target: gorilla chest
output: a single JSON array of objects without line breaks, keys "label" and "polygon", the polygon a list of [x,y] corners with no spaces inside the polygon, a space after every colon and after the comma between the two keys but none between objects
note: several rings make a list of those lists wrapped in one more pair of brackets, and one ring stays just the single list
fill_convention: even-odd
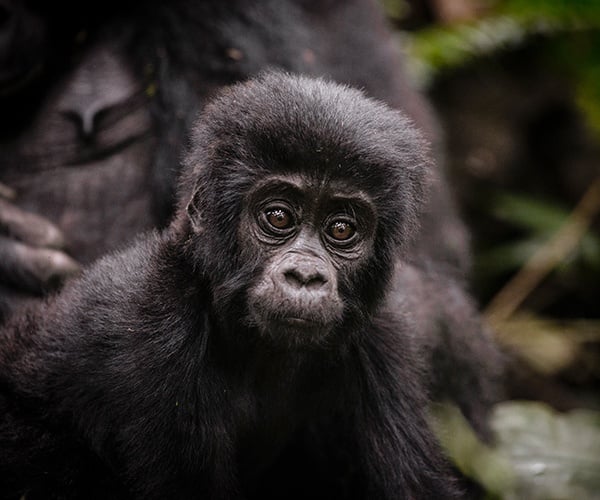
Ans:
[{"label": "gorilla chest", "polygon": [[264,376],[268,383],[247,387],[232,399],[233,411],[235,422],[238,461],[241,476],[247,478],[258,477],[263,470],[273,465],[285,449],[295,442],[304,431],[329,418],[339,406],[341,376],[335,369],[319,370],[313,366],[300,373],[290,374],[273,373],[270,369]]}]

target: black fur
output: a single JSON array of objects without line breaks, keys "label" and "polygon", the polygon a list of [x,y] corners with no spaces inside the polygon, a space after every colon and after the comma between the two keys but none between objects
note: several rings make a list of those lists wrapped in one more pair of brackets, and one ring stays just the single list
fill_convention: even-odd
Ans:
[{"label": "black fur", "polygon": [[[23,76],[34,70],[33,79],[19,78],[18,85],[0,86],[0,181],[16,190],[17,198],[10,201],[17,209],[42,215],[59,227],[66,239],[66,251],[84,265],[129,242],[141,231],[168,223],[174,208],[175,178],[180,166],[180,151],[196,114],[223,85],[246,79],[267,67],[276,67],[347,82],[405,112],[433,143],[438,158],[442,136],[424,98],[411,87],[395,42],[375,0],[207,0],[74,2],[65,0],[49,3],[20,0],[0,0],[2,6],[28,7],[3,26],[13,30],[14,22],[42,20],[47,24],[46,39],[37,24],[27,26],[36,36],[5,37],[0,52],[11,55],[9,59],[0,58],[0,70],[12,71],[15,63]],[[465,233],[453,207],[440,169],[431,169],[423,186],[425,206],[420,216],[420,228],[406,229],[412,241],[400,241],[406,261],[393,278],[394,291],[385,298],[392,303],[397,300],[410,315],[432,362],[432,382],[436,397],[457,401],[481,435],[489,435],[486,418],[491,403],[499,397],[495,380],[501,365],[495,344],[485,335],[462,280],[469,261]],[[54,250],[49,254],[33,245],[24,251],[20,238],[3,226],[0,244],[0,319],[31,291],[42,292],[56,276],[48,271],[67,256]],[[14,446],[14,464],[21,458],[33,477],[49,477],[45,468],[51,463],[62,479],[65,471],[80,469],[81,453],[64,452],[50,460],[42,460],[43,470],[30,463],[29,439],[25,447]],[[26,412],[27,418],[16,424],[24,428],[15,437],[34,435],[42,453],[54,454],[49,432]],[[96,108],[99,135],[92,140],[81,133],[80,112]],[[120,269],[106,269],[104,280],[119,279]],[[97,64],[97,55],[107,54],[115,66]],[[366,289],[373,303],[382,288]],[[63,486],[77,491],[76,480],[62,481]],[[54,314],[45,307],[35,315]],[[93,458],[89,470],[97,470],[97,459]],[[64,99],[79,106],[64,108]],[[27,272],[32,274],[34,284],[28,285]],[[91,96],[84,90],[99,87]],[[81,485],[86,477],[77,472]],[[67,449],[79,449],[77,441]]]},{"label": "black fur", "polygon": [[[17,208],[45,216],[64,233],[67,253],[84,265],[132,240],[139,232],[168,223],[174,208],[175,179],[179,169],[181,147],[185,142],[193,119],[206,102],[221,86],[244,80],[269,67],[326,77],[364,89],[367,93],[405,111],[432,141],[439,142],[439,132],[424,98],[410,86],[394,41],[375,0],[234,0],[114,1],[80,3],[67,0],[52,3],[0,0],[9,11],[10,21],[4,25],[0,42],[0,74],[32,75],[36,78],[19,78],[19,85],[10,85],[0,78],[0,181],[17,191]],[[59,275],[64,269],[50,266],[53,261],[0,238],[0,245],[10,258],[0,263],[0,315],[9,313],[22,292],[47,291],[45,276],[53,270]],[[463,262],[467,260],[464,231],[450,204],[445,184],[433,183],[435,194],[430,218],[434,226],[414,241],[419,253],[434,254],[439,261]],[[94,109],[97,134],[81,134],[82,115]],[[112,66],[98,64],[98,54],[110,57]],[[10,230],[1,232],[19,240]],[[33,285],[22,277],[30,273]]]},{"label": "black fur", "polygon": [[[426,420],[425,374],[417,332],[411,326],[411,311],[403,306],[386,307],[384,299],[395,266],[406,257],[416,230],[429,163],[421,137],[403,116],[363,97],[359,92],[324,82],[271,73],[222,93],[201,115],[181,185],[178,214],[167,231],[150,234],[125,251],[103,259],[40,310],[33,309],[5,326],[0,345],[0,379],[4,412],[0,429],[0,490],[4,494],[82,498],[97,490],[105,497],[168,498],[235,498],[294,497],[291,485],[301,484],[303,491],[318,497],[330,486],[337,498],[453,498],[457,494]],[[374,207],[369,240],[354,260],[334,261],[344,306],[341,319],[315,343],[296,328],[291,339],[261,335],[260,328],[248,322],[248,293],[257,277],[267,269],[271,253],[249,236],[248,194],[260,180],[271,177],[308,181],[326,193],[331,185],[359,191]],[[328,466],[331,477],[296,476],[311,468],[280,469],[296,446],[305,459]],[[273,471],[278,468],[291,482],[280,484]]]}]

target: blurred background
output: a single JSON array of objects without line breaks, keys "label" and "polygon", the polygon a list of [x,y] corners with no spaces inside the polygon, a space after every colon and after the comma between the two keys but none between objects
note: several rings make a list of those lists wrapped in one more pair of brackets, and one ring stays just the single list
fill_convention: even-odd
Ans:
[{"label": "blurred background", "polygon": [[412,77],[429,96],[439,115],[446,139],[448,173],[463,216],[471,230],[473,254],[472,289],[495,335],[514,358],[510,371],[509,402],[501,404],[493,418],[499,441],[492,449],[476,442],[451,408],[439,409],[445,428],[457,426],[443,437],[459,468],[478,481],[489,498],[600,498],[600,189],[600,0],[381,0],[408,56]]}]

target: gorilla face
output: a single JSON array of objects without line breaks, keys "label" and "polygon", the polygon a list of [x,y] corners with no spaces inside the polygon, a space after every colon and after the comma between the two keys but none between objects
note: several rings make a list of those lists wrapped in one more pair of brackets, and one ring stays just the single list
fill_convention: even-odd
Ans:
[{"label": "gorilla face", "polygon": [[187,172],[181,183],[183,206],[192,227],[191,244],[197,269],[203,269],[215,316],[228,331],[249,333],[248,328],[256,329],[261,336],[293,345],[334,344],[333,338],[359,334],[383,298],[396,261],[402,258],[417,227],[429,157],[421,137],[404,116],[352,89],[315,80],[268,73],[257,80],[228,89],[205,108],[193,137]]},{"label": "gorilla face", "polygon": [[257,185],[248,195],[239,236],[244,253],[264,263],[260,275],[249,289],[247,298],[250,321],[263,334],[274,338],[283,337],[288,343],[320,342],[344,316],[344,301],[340,293],[340,281],[347,279],[368,260],[372,253],[373,241],[376,227],[375,208],[366,194],[341,182],[324,183],[299,175],[272,176]]}]

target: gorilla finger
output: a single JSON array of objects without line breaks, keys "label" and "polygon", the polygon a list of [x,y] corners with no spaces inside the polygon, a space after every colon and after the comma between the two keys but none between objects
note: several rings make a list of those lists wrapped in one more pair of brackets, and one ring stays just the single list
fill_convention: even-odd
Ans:
[{"label": "gorilla finger", "polygon": [[33,246],[53,248],[63,248],[65,244],[65,239],[61,231],[53,223],[38,215],[24,211],[16,206],[0,198],[0,232],[11,237]]},{"label": "gorilla finger", "polygon": [[35,294],[40,294],[58,288],[68,277],[78,274],[81,266],[73,259],[64,253],[56,250],[31,247],[17,241],[0,236],[0,282],[22,289]]}]

